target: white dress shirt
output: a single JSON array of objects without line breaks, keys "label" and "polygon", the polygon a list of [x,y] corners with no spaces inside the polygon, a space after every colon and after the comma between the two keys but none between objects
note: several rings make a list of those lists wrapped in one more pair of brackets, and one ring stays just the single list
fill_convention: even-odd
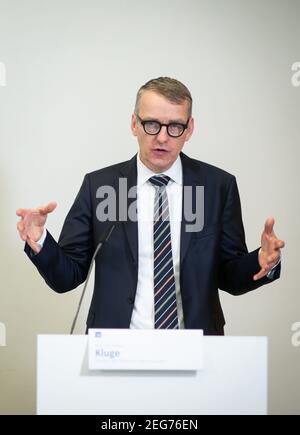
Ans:
[{"label": "white dress shirt", "polygon": [[[137,160],[137,201],[138,223],[138,259],[139,263],[138,272],[138,281],[130,328],[137,329],[154,329],[154,267],[153,244],[153,219],[154,209],[155,187],[148,181],[150,177],[158,174],[153,172],[143,164],[138,155]],[[180,241],[181,227],[182,205],[182,167],[180,158],[179,156],[172,166],[167,171],[162,172],[171,179],[166,188],[169,206],[171,238],[177,303],[178,313],[179,327],[184,328],[183,318],[182,301],[180,291]]]}]

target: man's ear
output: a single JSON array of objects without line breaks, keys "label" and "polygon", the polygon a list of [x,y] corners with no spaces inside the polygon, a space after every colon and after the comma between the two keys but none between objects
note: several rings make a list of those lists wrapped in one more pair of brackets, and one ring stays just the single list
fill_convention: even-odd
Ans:
[{"label": "man's ear", "polygon": [[132,114],[131,123],[131,129],[134,136],[137,136],[137,118],[135,113]]},{"label": "man's ear", "polygon": [[194,118],[190,118],[189,123],[187,130],[186,137],[186,141],[188,141],[191,137],[193,133],[194,129]]}]

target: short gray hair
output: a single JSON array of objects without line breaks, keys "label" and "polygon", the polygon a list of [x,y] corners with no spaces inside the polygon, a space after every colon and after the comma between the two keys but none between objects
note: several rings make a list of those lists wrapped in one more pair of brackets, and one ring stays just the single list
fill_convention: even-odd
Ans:
[{"label": "short gray hair", "polygon": [[172,103],[177,104],[181,104],[186,101],[188,102],[189,118],[192,114],[192,102],[193,102],[191,94],[188,88],[184,84],[177,80],[172,78],[166,77],[158,77],[160,78],[153,79],[149,81],[140,88],[137,94],[136,98],[135,109],[135,113],[138,114],[139,109],[139,105],[142,94],[146,91],[152,91],[164,97]]}]

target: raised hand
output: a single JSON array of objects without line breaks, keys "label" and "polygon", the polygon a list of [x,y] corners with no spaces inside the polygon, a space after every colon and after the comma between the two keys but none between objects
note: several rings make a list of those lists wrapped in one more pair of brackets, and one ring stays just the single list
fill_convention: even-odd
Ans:
[{"label": "raised hand", "polygon": [[259,252],[259,262],[261,269],[252,279],[257,280],[267,275],[270,270],[276,265],[280,258],[281,252],[280,250],[285,246],[285,242],[277,238],[274,231],[274,225],[275,221],[274,218],[268,218],[265,223],[264,230],[261,237],[261,248]]},{"label": "raised hand", "polygon": [[37,253],[41,250],[40,246],[36,243],[42,236],[47,218],[48,213],[51,213],[57,206],[56,202],[50,202],[48,205],[36,208],[24,209],[19,209],[15,212],[21,219],[17,224],[17,228],[19,232],[20,236],[22,240],[27,242],[32,249]]}]

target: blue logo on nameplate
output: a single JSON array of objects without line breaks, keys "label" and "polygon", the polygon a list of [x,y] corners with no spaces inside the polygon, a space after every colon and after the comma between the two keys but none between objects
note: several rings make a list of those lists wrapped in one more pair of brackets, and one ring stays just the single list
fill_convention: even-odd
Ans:
[{"label": "blue logo on nameplate", "polygon": [[100,331],[96,331],[95,334],[95,338],[101,338],[102,337],[102,333]]}]

